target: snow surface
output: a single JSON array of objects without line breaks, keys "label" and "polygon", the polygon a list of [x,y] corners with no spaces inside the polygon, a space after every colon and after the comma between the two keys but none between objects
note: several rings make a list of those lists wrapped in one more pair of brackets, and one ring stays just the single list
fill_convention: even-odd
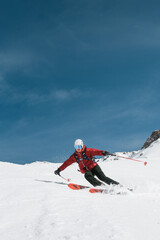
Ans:
[{"label": "snow surface", "polygon": [[[26,165],[19,165],[8,163],[0,162],[0,187],[1,191],[0,200],[0,236],[2,240],[85,240],[96,239],[107,240],[144,240],[159,239],[160,233],[160,143],[159,139],[146,149],[131,153],[116,153],[120,155],[133,158],[149,162],[145,167],[143,163],[135,162],[130,160],[122,159],[111,161],[108,159],[105,161],[99,161],[99,164],[107,176],[111,177],[126,186],[134,188],[134,192],[126,195],[91,194],[87,189],[78,191],[74,191],[68,188],[65,181],[58,176],[54,175],[54,171],[60,164],[44,162],[37,162]],[[64,171],[62,175],[67,178],[71,178],[73,183],[77,183],[89,185],[82,174],[77,171],[77,164],[75,163]]]}]

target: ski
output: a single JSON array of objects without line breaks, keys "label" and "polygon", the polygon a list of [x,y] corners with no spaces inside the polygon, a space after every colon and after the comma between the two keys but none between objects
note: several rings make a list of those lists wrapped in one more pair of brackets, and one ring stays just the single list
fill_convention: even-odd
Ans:
[{"label": "ski", "polygon": [[68,186],[70,188],[73,190],[81,190],[86,188],[90,188],[91,187],[77,184],[69,183]]},{"label": "ski", "polygon": [[114,195],[127,195],[130,191],[134,191],[131,189],[123,189],[122,191],[122,189],[114,191],[116,190],[112,189],[108,190],[110,189],[104,189],[92,188],[88,191],[91,193],[100,193]]},{"label": "ski", "polygon": [[100,193],[114,195],[125,195],[128,193],[126,192],[122,192],[118,191],[120,192],[109,191],[106,189],[100,189],[92,188],[88,191],[91,193]]},{"label": "ski", "polygon": [[88,186],[82,185],[71,183],[69,183],[68,186],[70,188],[73,190],[77,190],[88,189],[89,187],[89,192],[92,193],[101,193],[113,195],[124,195],[129,194],[127,193],[134,190],[131,189],[122,189],[124,188],[117,189],[111,188],[113,189],[105,189],[95,188],[91,188]]},{"label": "ski", "polygon": [[107,190],[103,189],[100,189],[92,188],[88,191],[91,193],[103,193]]}]

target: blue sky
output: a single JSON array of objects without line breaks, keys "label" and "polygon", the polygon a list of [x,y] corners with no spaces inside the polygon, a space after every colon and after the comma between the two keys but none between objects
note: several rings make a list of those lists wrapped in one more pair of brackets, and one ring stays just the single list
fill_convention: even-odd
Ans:
[{"label": "blue sky", "polygon": [[7,0],[1,4],[0,13],[0,30],[1,34],[0,41],[0,160],[23,164],[35,161],[42,161],[61,162],[68,158],[73,152],[73,143],[75,139],[82,138],[87,146],[107,150],[111,152],[120,151],[130,151],[140,149],[153,130],[160,129],[160,96],[159,92],[160,86],[160,28],[159,1],[128,0],[124,1],[92,0],[35,0],[29,1],[19,0],[11,1]]}]

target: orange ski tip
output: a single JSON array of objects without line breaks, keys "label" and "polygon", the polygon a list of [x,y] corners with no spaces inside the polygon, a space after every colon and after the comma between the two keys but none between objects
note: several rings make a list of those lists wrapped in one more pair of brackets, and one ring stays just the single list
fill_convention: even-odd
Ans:
[{"label": "orange ski tip", "polygon": [[88,191],[91,193],[100,193],[104,190],[92,188]]},{"label": "orange ski tip", "polygon": [[69,187],[74,190],[79,190],[87,188],[90,188],[87,186],[77,184],[69,183],[68,186]]},{"label": "orange ski tip", "polygon": [[77,185],[72,183],[69,183],[68,186],[69,187],[74,190],[77,190],[81,188]]}]

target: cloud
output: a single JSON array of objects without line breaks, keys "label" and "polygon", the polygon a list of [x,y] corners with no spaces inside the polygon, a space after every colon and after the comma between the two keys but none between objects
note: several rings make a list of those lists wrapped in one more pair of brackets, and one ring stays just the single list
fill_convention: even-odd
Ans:
[{"label": "cloud", "polygon": [[53,91],[51,95],[54,99],[58,100],[63,101],[71,99],[78,97],[82,95],[82,92],[81,91],[77,89],[73,89],[67,90],[60,89],[60,90]]},{"label": "cloud", "polygon": [[5,80],[4,75],[3,77],[3,73],[0,73],[0,98],[3,99],[4,98],[6,93],[9,93],[9,88],[10,88],[8,84]]},{"label": "cloud", "polygon": [[19,97],[17,94],[17,99],[20,98],[27,102],[28,103],[34,105],[41,103],[50,102],[48,101],[54,102],[52,101],[63,102],[68,101],[73,99],[76,98],[81,95],[81,92],[77,89],[72,89],[68,90],[62,89],[57,89],[59,90],[54,90],[47,94],[43,93],[44,94],[34,92],[30,92],[25,94],[25,93],[21,95],[20,93]]},{"label": "cloud", "polygon": [[30,53],[23,51],[24,52],[9,50],[8,51],[0,53],[0,71],[4,73],[16,69],[14,68],[25,66],[29,64],[31,64],[33,57]]},{"label": "cloud", "polygon": [[85,98],[89,96],[87,92],[83,91],[83,94],[82,91],[79,89],[61,89],[51,90],[50,92],[46,93],[37,92],[33,90],[25,91],[23,89],[22,93],[21,90],[17,89],[16,86],[12,86],[2,79],[2,81],[0,81],[0,87],[1,97],[0,95],[1,101],[7,102],[9,104],[15,104],[19,102],[24,102],[29,105],[35,105],[43,103],[51,102],[52,103],[63,103],[67,101],[71,101],[80,97],[84,99]]}]

